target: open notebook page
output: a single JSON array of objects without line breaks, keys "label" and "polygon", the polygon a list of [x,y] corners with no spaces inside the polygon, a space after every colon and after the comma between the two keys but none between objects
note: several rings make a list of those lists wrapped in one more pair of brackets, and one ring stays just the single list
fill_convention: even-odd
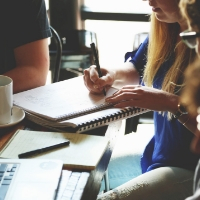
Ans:
[{"label": "open notebook page", "polygon": [[[20,107],[29,112],[40,115],[44,117],[50,117],[50,119],[54,120],[60,117],[73,114],[80,111],[84,111],[88,109],[94,108],[94,107],[105,103],[105,98],[103,94],[99,95],[91,94],[85,86],[83,80],[83,76],[70,79],[56,83],[47,85],[26,91],[20,93],[14,94],[14,104]],[[111,95],[118,90],[111,87],[107,92],[107,96]]]},{"label": "open notebook page", "polygon": [[70,140],[70,145],[65,147],[58,148],[38,155],[30,158],[53,159],[59,159],[64,161],[64,167],[79,169],[86,169],[90,170],[95,168],[103,154],[108,144],[108,140],[106,137],[74,133],[45,132],[37,131],[18,130],[4,148],[0,151],[0,157],[7,158],[18,158],[18,154],[24,153],[30,151],[42,148],[66,141],[66,139]]}]

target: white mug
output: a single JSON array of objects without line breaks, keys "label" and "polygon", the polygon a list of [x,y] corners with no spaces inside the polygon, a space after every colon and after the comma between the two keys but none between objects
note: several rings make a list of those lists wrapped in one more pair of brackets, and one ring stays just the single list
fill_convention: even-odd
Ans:
[{"label": "white mug", "polygon": [[10,78],[6,76],[0,75],[0,125],[9,124],[11,121],[12,114],[13,100],[13,80]]}]

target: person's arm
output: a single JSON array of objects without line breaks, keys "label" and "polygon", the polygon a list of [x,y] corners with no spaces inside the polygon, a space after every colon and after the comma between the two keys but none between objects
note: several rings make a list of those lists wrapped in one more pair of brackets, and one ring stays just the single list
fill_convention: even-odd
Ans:
[{"label": "person's arm", "polygon": [[[93,65],[89,68],[84,71],[84,82],[89,91],[95,93],[101,93],[103,89],[103,87],[112,85],[116,87],[120,88],[125,85],[138,85],[140,81],[140,76],[142,76],[143,72],[146,62],[146,57],[148,42],[148,37],[147,37],[144,42],[140,45],[138,49],[133,51],[134,52],[127,52],[125,55],[125,61],[126,61],[123,65],[108,67],[110,68],[101,68],[101,69],[103,76],[104,77],[100,78],[99,79],[95,64]],[[130,59],[129,61],[127,60]]]},{"label": "person's arm", "polygon": [[104,68],[101,68],[102,74],[103,75],[100,79],[95,65],[89,66],[91,67],[85,70],[84,71],[84,82],[89,91],[93,93],[101,93],[104,87],[106,86],[108,87],[113,85],[116,87],[120,87],[127,84],[139,84],[139,76],[137,70],[135,69],[133,64],[129,62],[127,62],[117,68],[112,68],[108,69]]},{"label": "person's arm", "polygon": [[46,38],[47,39],[43,39],[32,42],[21,46],[14,49],[14,53],[16,62],[16,68],[13,69],[3,74],[10,77],[13,79],[13,92],[15,93],[19,92],[33,88],[44,85],[46,82],[47,75],[49,67],[49,56],[48,43],[48,39]]},{"label": "person's arm", "polygon": [[[106,98],[106,101],[114,104],[114,107],[122,108],[131,106],[136,107],[145,108],[150,110],[159,111],[170,112],[174,115],[177,113],[178,109],[178,105],[180,101],[180,97],[176,95],[157,89],[150,87],[143,86],[137,85],[126,85],[110,97]],[[196,127],[196,123],[195,119],[194,119],[187,114],[181,116],[177,118],[182,124],[192,132],[195,133]]]},{"label": "person's arm", "polygon": [[129,62],[127,62],[123,64],[124,65],[118,68],[114,69],[114,82],[113,84],[119,88],[120,86],[120,88],[125,85],[134,85],[139,84],[139,74],[135,67],[133,63]]}]

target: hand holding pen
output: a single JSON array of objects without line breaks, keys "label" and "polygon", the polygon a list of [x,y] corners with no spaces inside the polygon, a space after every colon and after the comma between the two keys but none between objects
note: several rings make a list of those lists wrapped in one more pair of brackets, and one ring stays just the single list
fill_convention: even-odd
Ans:
[{"label": "hand holding pen", "polygon": [[[94,42],[93,44],[92,42],[90,45],[92,49],[95,60],[94,59],[95,63],[95,64],[97,68],[97,70],[99,77],[102,77],[102,73],[100,67],[99,61],[97,53],[95,46]],[[104,87],[103,90],[104,96],[106,96],[106,92]]]}]

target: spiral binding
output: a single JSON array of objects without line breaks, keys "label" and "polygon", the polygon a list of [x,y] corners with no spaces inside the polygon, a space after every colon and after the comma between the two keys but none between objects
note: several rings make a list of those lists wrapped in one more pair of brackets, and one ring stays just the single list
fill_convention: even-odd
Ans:
[{"label": "spiral binding", "polygon": [[100,118],[94,119],[89,122],[84,122],[80,124],[76,127],[60,127],[58,122],[58,125],[54,124],[49,124],[49,122],[39,117],[37,118],[31,116],[33,115],[27,112],[26,113],[26,118],[32,121],[37,124],[39,124],[50,129],[57,131],[61,131],[78,132],[84,132],[88,130],[103,126],[110,124],[112,122],[120,120],[129,118],[133,116],[139,115],[146,112],[150,111],[151,110],[140,108],[132,107],[128,107],[121,110],[114,114],[106,115]]},{"label": "spiral binding", "polygon": [[87,130],[106,125],[113,121],[121,120],[125,118],[130,118],[130,117],[138,115],[149,111],[148,109],[139,108],[135,107],[128,107],[114,114],[105,116],[101,118],[95,119],[89,122],[85,122],[81,124],[78,125],[78,132],[83,132]]}]

